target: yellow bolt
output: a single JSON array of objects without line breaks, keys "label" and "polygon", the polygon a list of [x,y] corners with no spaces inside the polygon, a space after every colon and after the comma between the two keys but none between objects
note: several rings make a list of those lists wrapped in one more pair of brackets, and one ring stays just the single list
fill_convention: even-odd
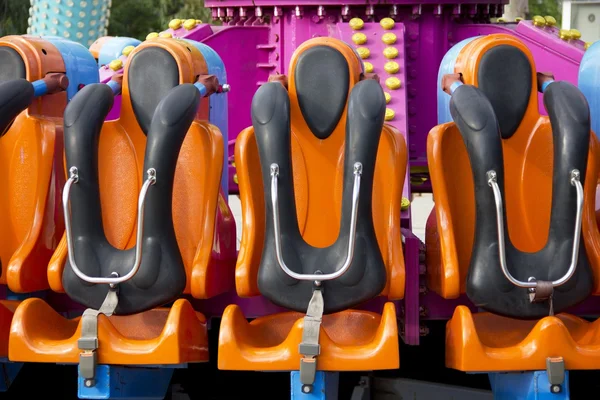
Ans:
[{"label": "yellow bolt", "polygon": [[520,17],[516,17],[518,18],[515,18],[515,22],[517,22],[517,23],[522,21],[524,19]]},{"label": "yellow bolt", "polygon": [[385,83],[388,88],[392,90],[395,90],[401,87],[401,82],[398,78],[394,77],[389,77],[391,78],[386,79]]},{"label": "yellow bolt", "polygon": [[198,25],[203,23],[202,20],[198,19],[196,19],[196,24]]},{"label": "yellow bolt", "polygon": [[391,59],[393,59],[397,57],[399,53],[397,48],[393,47],[386,47],[383,52],[383,54],[386,58]]},{"label": "yellow bolt", "polygon": [[352,35],[352,40],[355,44],[360,45],[365,44],[367,41],[367,36],[363,33],[356,33]]},{"label": "yellow bolt", "polygon": [[389,32],[382,35],[382,40],[385,44],[390,45],[396,43],[397,37],[394,33]]},{"label": "yellow bolt", "polygon": [[571,29],[570,32],[571,38],[577,40],[579,40],[580,39],[582,35],[581,32],[576,29]]},{"label": "yellow bolt", "polygon": [[571,39],[571,31],[569,30],[562,29],[559,31],[559,35],[560,39],[564,40],[566,41]]},{"label": "yellow bolt", "polygon": [[402,197],[401,204],[401,209],[402,211],[406,211],[409,208],[410,204],[410,200],[408,198],[404,197]]},{"label": "yellow bolt", "polygon": [[187,30],[192,30],[196,25],[196,20],[194,19],[187,19],[183,24],[184,28]]},{"label": "yellow bolt", "polygon": [[150,33],[146,36],[146,40],[152,39],[157,37],[160,35],[156,32],[152,32]]},{"label": "yellow bolt", "polygon": [[399,70],[399,64],[393,61],[389,61],[391,62],[387,62],[384,66],[384,70],[390,74],[394,74],[398,72]]},{"label": "yellow bolt", "polygon": [[370,51],[368,48],[364,47],[360,47],[356,49],[357,52],[362,59],[365,59],[369,57],[370,55]]},{"label": "yellow bolt", "polygon": [[127,56],[133,51],[135,47],[132,45],[128,46],[126,46],[122,51],[122,55]]},{"label": "yellow bolt", "polygon": [[170,21],[168,25],[170,29],[176,30],[180,28],[182,24],[182,23],[181,19],[174,19]]},{"label": "yellow bolt", "polygon": [[358,18],[352,18],[349,22],[349,26],[354,30],[359,30],[363,28],[364,26],[364,22],[362,19]]},{"label": "yellow bolt", "polygon": [[503,18],[498,18],[497,21],[499,23],[504,23],[507,21]]},{"label": "yellow bolt", "polygon": [[119,59],[114,59],[116,60],[112,60],[109,64],[109,68],[114,71],[117,71],[123,68],[123,62]]},{"label": "yellow bolt", "polygon": [[233,179],[233,181],[236,183],[234,184],[239,184],[238,179],[238,178],[237,174],[234,174]]},{"label": "yellow bolt", "polygon": [[159,34],[160,37],[165,38],[172,38],[172,34],[168,32],[163,32]]},{"label": "yellow bolt", "polygon": [[385,115],[385,121],[389,121],[393,119],[395,115],[395,113],[392,109],[388,108],[386,108]]},{"label": "yellow bolt", "polygon": [[584,46],[585,50],[588,50],[590,48],[593,43],[591,42],[586,42]]},{"label": "yellow bolt", "polygon": [[365,72],[368,73],[372,73],[374,69],[373,64],[372,64],[369,62],[363,62]]},{"label": "yellow bolt", "polygon": [[394,28],[395,23],[393,19],[389,18],[383,18],[380,22],[381,27],[386,30],[390,30]]},{"label": "yellow bolt", "polygon": [[545,21],[545,25],[548,26],[555,26],[557,22],[555,18],[552,16],[546,16],[544,17]]},{"label": "yellow bolt", "polygon": [[385,100],[387,105],[390,102],[392,97],[390,93],[386,92],[384,92]]},{"label": "yellow bolt", "polygon": [[537,27],[542,27],[546,25],[546,20],[541,16],[537,15],[533,17],[532,22],[533,20],[533,25]]}]

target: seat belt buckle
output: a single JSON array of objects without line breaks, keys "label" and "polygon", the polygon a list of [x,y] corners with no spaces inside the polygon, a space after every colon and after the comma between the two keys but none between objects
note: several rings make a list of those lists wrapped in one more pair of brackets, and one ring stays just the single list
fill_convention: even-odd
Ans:
[{"label": "seat belt buckle", "polygon": [[[316,358],[312,357],[303,357],[300,361],[300,381],[303,385],[303,392],[308,393],[312,392],[312,386],[314,382],[317,370],[317,365]],[[304,389],[305,385],[307,388],[307,390]]]},{"label": "seat belt buckle", "polygon": [[79,371],[80,375],[84,378],[84,383],[86,387],[93,387],[95,384],[95,371],[97,364],[97,354],[96,350],[84,350],[79,356]]}]

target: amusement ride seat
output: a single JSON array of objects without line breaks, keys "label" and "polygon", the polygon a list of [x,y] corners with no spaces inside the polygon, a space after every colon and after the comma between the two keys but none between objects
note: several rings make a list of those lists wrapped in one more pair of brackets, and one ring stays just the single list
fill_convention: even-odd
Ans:
[{"label": "amusement ride seat", "polygon": [[[3,176],[0,182],[0,284],[7,286],[10,291],[20,293],[31,293],[40,291],[48,288],[46,267],[64,229],[62,212],[60,208],[60,195],[64,181],[62,174],[55,172],[63,170],[61,159],[54,156],[62,151],[62,116],[67,103],[77,92],[78,86],[98,82],[98,73],[94,60],[85,48],[79,44],[62,39],[26,36],[7,36],[0,39],[0,166]],[[8,357],[8,338],[13,313],[19,302],[15,300],[1,300],[0,305],[0,360]]]},{"label": "amusement ride seat", "polygon": [[[38,299],[27,299],[16,311],[11,330],[10,360],[32,362],[80,363],[80,375],[93,387],[96,365],[178,365],[190,362],[205,362],[208,358],[206,317],[195,312],[188,300],[178,298],[186,292],[197,298],[208,298],[233,288],[236,249],[235,221],[220,191],[225,146],[219,130],[207,122],[208,108],[199,79],[207,75],[207,64],[198,49],[186,41],[159,38],[142,43],[132,52],[124,71],[120,119],[102,123],[112,105],[114,92],[107,84],[84,88],[65,113],[66,168],[69,174],[63,198],[63,207],[70,207],[66,232],[48,267],[48,279],[53,290],[66,293],[74,300],[90,308],[79,318],[68,320],[53,311],[49,305]],[[172,308],[154,308],[174,301]]]},{"label": "amusement ride seat", "polygon": [[299,376],[304,394],[311,391],[317,371],[355,371],[399,368],[398,330],[394,303],[386,302],[382,314],[350,309],[380,295],[393,299],[402,298],[404,293],[404,265],[400,221],[403,181],[407,160],[406,144],[401,134],[392,127],[384,124],[385,100],[381,86],[374,80],[361,81],[362,63],[350,46],[336,39],[316,38],[303,43],[292,56],[289,72],[289,93],[280,82],[271,82],[262,86],[254,96],[252,107],[253,126],[243,131],[237,139],[236,154],[244,225],[236,272],[236,290],[241,297],[262,295],[274,303],[292,311],[258,318],[248,322],[237,305],[228,306],[221,321],[218,368],[228,370],[293,371],[292,380]]},{"label": "amusement ride seat", "polygon": [[446,366],[470,372],[540,371],[547,374],[554,394],[560,392],[565,369],[597,369],[600,365],[600,339],[597,335],[598,322],[592,323],[562,312],[600,291],[600,237],[594,214],[594,200],[599,169],[599,142],[590,129],[589,106],[580,91],[569,83],[557,81],[541,87],[549,117],[539,115],[536,71],[531,53],[521,41],[509,35],[491,35],[473,40],[462,49],[456,61],[455,72],[462,75],[463,85],[456,81],[449,106],[454,121],[432,128],[428,138],[428,157],[436,205],[428,221],[426,236],[428,286],[444,298],[455,298],[465,291],[474,305],[486,311],[474,313],[466,306],[457,307],[446,329]]}]

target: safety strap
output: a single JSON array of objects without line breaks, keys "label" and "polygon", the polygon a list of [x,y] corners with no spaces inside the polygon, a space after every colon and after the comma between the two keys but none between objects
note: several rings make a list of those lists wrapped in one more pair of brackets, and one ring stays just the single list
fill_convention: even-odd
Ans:
[{"label": "safety strap", "polygon": [[535,303],[539,303],[548,301],[549,305],[549,315],[552,316],[554,315],[553,304],[553,285],[551,281],[536,281],[537,285],[535,289],[531,290],[529,294],[530,302]]},{"label": "safety strap", "polygon": [[95,371],[97,364],[98,334],[98,315],[103,314],[108,317],[113,314],[118,304],[118,299],[117,288],[110,287],[107,295],[99,310],[90,309],[86,309],[82,316],[81,332],[81,336],[78,342],[78,346],[81,351],[79,359],[79,366],[80,374],[84,379],[85,387],[91,387],[95,385]]},{"label": "safety strap", "polygon": [[312,297],[309,303],[306,315],[304,318],[304,323],[302,337],[302,341],[299,346],[299,352],[302,356],[300,363],[300,380],[303,386],[302,390],[306,393],[310,393],[315,380],[317,367],[316,358],[320,353],[319,337],[324,307],[324,302],[322,292],[320,288],[316,288],[313,292]]}]

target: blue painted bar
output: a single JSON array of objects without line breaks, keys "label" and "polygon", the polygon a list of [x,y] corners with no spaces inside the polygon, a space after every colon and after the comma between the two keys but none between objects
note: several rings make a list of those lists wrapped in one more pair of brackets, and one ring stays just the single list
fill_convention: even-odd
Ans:
[{"label": "blue painted bar", "polygon": [[0,382],[0,392],[6,392],[20,371],[23,365],[23,363],[10,362],[7,358],[0,358],[1,377]]},{"label": "blue painted bar", "polygon": [[34,90],[34,97],[38,97],[42,96],[46,94],[48,89],[45,81],[41,79],[33,82],[32,83]]},{"label": "blue painted bar", "polygon": [[121,85],[120,85],[116,82],[112,80],[111,80],[106,83],[109,86],[113,92],[114,95],[116,96],[120,94],[122,89]]},{"label": "blue painted bar", "polygon": [[174,370],[176,366],[171,366],[163,368],[131,367],[104,365],[99,365],[96,369],[96,381],[94,386],[86,388],[83,377],[78,376],[78,397],[81,399],[106,399],[129,400],[163,400],[167,393]]},{"label": "blue painted bar", "polygon": [[307,394],[302,391],[302,384],[300,380],[300,375],[299,371],[292,371],[290,375],[291,377],[291,400],[338,400],[339,374],[338,372],[333,372],[317,371],[312,392]]},{"label": "blue painted bar", "polygon": [[560,388],[560,393],[553,393],[548,378],[546,371],[529,371],[525,372],[501,373],[488,373],[492,389],[495,400],[570,400],[569,379],[569,372],[565,370],[565,379]]}]

